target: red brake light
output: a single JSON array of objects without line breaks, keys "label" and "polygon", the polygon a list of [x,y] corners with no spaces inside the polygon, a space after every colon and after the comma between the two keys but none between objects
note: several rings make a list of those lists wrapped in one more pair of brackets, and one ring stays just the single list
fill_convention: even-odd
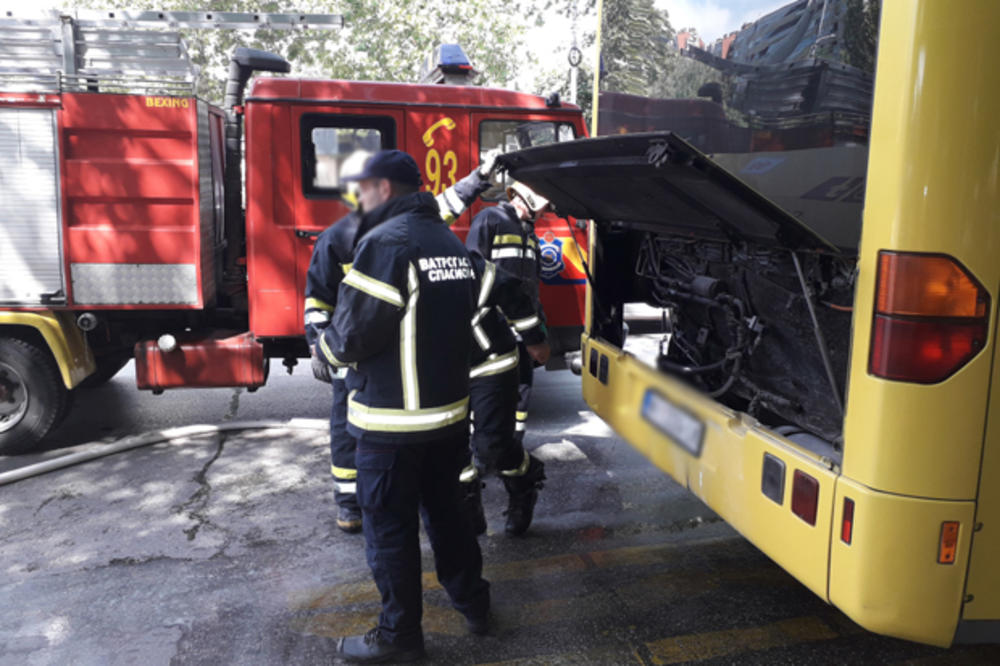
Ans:
[{"label": "red brake light", "polygon": [[970,273],[954,259],[946,256],[881,251],[879,255],[876,311],[873,324],[869,368],[870,374],[888,379],[921,383],[936,383],[946,379],[973,358],[985,344],[988,327],[989,295]]},{"label": "red brake light", "polygon": [[842,519],[842,527],[841,538],[844,543],[850,545],[852,541],[854,516],[854,501],[845,497],[844,501]]},{"label": "red brake light", "polygon": [[793,513],[810,525],[816,525],[819,489],[819,484],[816,479],[800,470],[795,470],[793,478],[792,500],[791,507]]}]

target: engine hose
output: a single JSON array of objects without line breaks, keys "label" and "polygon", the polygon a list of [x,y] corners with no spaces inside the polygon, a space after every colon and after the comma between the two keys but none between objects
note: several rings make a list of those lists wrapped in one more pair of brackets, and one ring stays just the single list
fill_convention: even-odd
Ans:
[{"label": "engine hose", "polygon": [[731,388],[738,378],[741,369],[742,361],[742,357],[737,357],[732,370],[726,382],[720,387],[708,393],[709,397],[715,398],[723,395]]},{"label": "engine hose", "polygon": [[329,421],[321,419],[292,419],[286,422],[278,421],[254,421],[234,422],[217,425],[193,425],[174,428],[131,436],[110,444],[95,442],[84,444],[95,448],[62,456],[5,472],[0,473],[0,486],[6,485],[99,458],[137,448],[188,437],[216,434],[224,432],[276,428],[329,431]]},{"label": "engine hose", "polygon": [[729,359],[725,358],[715,362],[705,365],[695,366],[687,366],[675,363],[665,358],[660,358],[658,362],[662,369],[684,375],[694,375],[701,374],[722,368]]}]

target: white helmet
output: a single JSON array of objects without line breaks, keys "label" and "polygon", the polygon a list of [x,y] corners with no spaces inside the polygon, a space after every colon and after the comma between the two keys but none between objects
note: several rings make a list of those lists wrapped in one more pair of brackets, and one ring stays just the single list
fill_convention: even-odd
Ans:
[{"label": "white helmet", "polygon": [[507,189],[507,196],[512,202],[515,196],[519,196],[532,213],[536,214],[540,212],[548,206],[550,202],[545,198],[535,192],[525,184],[514,180]]}]

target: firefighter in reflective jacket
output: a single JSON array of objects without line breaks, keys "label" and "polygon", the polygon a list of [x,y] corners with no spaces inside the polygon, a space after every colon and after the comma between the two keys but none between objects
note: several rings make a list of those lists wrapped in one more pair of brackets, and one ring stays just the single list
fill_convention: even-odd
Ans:
[{"label": "firefighter in reflective jacket", "polygon": [[[498,267],[520,279],[523,290],[534,305],[530,315],[519,318],[509,317],[511,326],[520,338],[529,329],[541,325],[544,333],[544,315],[539,298],[540,265],[539,242],[534,230],[534,223],[548,206],[548,201],[523,184],[516,182],[507,190],[509,201],[483,210],[472,220],[466,242],[467,248],[490,260]],[[535,362],[522,340],[518,344],[519,355],[515,439],[523,446]],[[523,487],[524,499],[532,501],[538,494],[525,489],[536,486],[531,481],[531,474],[543,479],[542,462],[536,460],[528,466],[502,470],[501,474],[512,481],[507,484]]]},{"label": "firefighter in reflective jacket", "polygon": [[468,512],[478,535],[486,531],[486,522],[482,507],[480,474],[498,473],[508,493],[505,532],[514,536],[522,534],[530,527],[538,492],[545,477],[542,463],[524,450],[522,441],[515,437],[515,414],[518,402],[519,368],[519,344],[508,322],[508,317],[515,321],[533,322],[521,328],[521,339],[532,360],[544,363],[550,355],[544,327],[535,314],[535,304],[522,287],[521,280],[485,259],[474,250],[471,255],[480,279],[480,289],[476,313],[473,319],[473,347],[470,392],[472,415],[472,448],[477,462],[466,465],[462,472],[464,494],[463,509]]},{"label": "firefighter in reflective jacket", "polygon": [[373,227],[358,243],[351,268],[341,283],[332,321],[319,338],[320,352],[333,367],[348,366],[348,431],[356,438],[357,499],[362,510],[367,559],[383,601],[377,626],[364,635],[340,639],[336,656],[353,661],[407,661],[423,657],[421,569],[418,523],[419,509],[434,553],[437,576],[456,609],[465,616],[470,632],[486,632],[490,585],[482,578],[482,556],[470,524],[456,507],[460,501],[459,475],[468,447],[469,372],[472,337],[468,325],[454,326],[454,322],[471,322],[478,297],[477,281],[468,251],[441,220],[438,206],[430,193],[419,192],[420,174],[415,162],[405,153],[396,150],[376,152],[360,174],[360,200]]},{"label": "firefighter in reflective jacket", "polygon": [[[306,339],[312,353],[314,377],[332,385],[333,394],[330,425],[331,469],[335,484],[334,495],[338,508],[337,525],[343,532],[354,533],[361,532],[362,516],[355,497],[356,470],[354,466],[355,439],[347,430],[347,391],[344,381],[346,370],[335,371],[315,353],[318,336],[328,325],[336,302],[339,285],[350,268],[356,243],[372,225],[359,208],[337,221],[318,236],[306,277],[304,314]],[[496,153],[487,156],[484,163],[458,182],[438,195],[436,199],[442,219],[449,224],[453,223],[476,198],[491,185],[490,176],[495,164]],[[346,159],[341,170],[346,178],[358,173],[372,153],[358,150]],[[344,199],[350,205],[357,206],[356,192],[348,192]]]}]

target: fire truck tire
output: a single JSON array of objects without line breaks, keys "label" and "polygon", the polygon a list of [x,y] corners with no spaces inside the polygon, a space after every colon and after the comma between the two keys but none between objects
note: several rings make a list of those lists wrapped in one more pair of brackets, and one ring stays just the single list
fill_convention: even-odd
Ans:
[{"label": "fire truck tire", "polygon": [[14,338],[0,338],[0,454],[21,453],[35,448],[63,417],[68,407],[68,392],[63,384],[58,368],[48,350],[30,342]]}]

